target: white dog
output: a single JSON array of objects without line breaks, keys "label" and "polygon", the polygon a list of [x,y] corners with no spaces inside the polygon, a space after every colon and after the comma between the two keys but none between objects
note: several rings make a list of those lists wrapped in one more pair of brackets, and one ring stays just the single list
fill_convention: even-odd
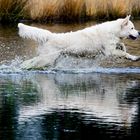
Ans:
[{"label": "white dog", "polygon": [[65,53],[81,55],[82,54],[94,54],[98,52],[102,52],[103,54],[107,56],[113,55],[120,57],[124,57],[133,61],[140,60],[140,56],[135,56],[130,54],[126,52],[126,49],[124,44],[120,42],[122,38],[126,38],[137,39],[137,38],[140,34],[135,28],[133,24],[130,20],[130,16],[127,16],[127,17],[123,19],[119,19],[112,21],[110,21],[80,30],[75,32],[61,33],[53,33],[47,30],[41,29],[34,27],[28,26],[21,23],[18,24],[19,30],[19,35],[22,37],[32,39],[38,42],[42,47],[43,52],[40,52],[40,54],[32,59],[26,61],[20,66],[25,69],[36,68],[40,68],[46,66],[52,66],[60,55]]}]

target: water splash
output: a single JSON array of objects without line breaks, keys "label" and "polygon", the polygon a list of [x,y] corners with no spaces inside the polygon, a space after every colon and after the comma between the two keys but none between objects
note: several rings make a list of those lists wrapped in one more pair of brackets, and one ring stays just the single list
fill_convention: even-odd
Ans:
[{"label": "water splash", "polygon": [[18,57],[17,57],[13,60],[9,61],[5,61],[1,62],[0,69],[0,74],[2,74],[7,73],[5,74],[12,73],[17,73],[22,72],[22,68],[21,70],[19,66],[23,61],[22,58]]},{"label": "water splash", "polygon": [[29,70],[24,70],[20,68],[20,65],[23,61],[24,63],[23,58],[19,57],[16,57],[14,60],[1,62],[0,69],[0,74],[16,74],[39,73],[45,74],[52,73],[50,74],[59,73],[72,73],[74,74],[81,73],[85,74],[90,73],[109,73],[107,74],[114,73],[140,73],[140,67],[117,67],[117,64],[120,63],[124,63],[124,59],[116,58],[106,58],[100,55],[101,56],[97,56],[93,59],[94,58],[85,58],[68,56],[64,55],[66,56],[61,56],[53,67],[47,67],[39,70],[35,69]]}]

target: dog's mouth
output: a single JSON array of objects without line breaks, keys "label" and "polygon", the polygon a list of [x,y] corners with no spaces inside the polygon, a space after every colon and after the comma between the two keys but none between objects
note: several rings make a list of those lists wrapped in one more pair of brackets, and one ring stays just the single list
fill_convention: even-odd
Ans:
[{"label": "dog's mouth", "polygon": [[135,40],[138,38],[132,35],[129,35],[129,38]]}]

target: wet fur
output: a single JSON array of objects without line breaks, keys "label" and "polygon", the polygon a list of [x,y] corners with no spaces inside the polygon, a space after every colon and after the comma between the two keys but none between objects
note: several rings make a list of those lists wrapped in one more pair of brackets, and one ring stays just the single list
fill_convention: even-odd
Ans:
[{"label": "wet fur", "polygon": [[[80,30],[74,32],[62,33],[53,33],[47,30],[42,29],[35,27],[28,26],[21,23],[18,24],[19,30],[19,35],[24,38],[28,38],[37,41],[42,48],[38,56],[26,61],[21,64],[21,68],[26,69],[35,68],[39,68],[47,66],[53,66],[60,55],[67,53],[68,54],[81,55],[85,54],[84,55],[87,56],[86,54],[96,54],[100,52],[107,56],[112,56],[114,55],[120,57],[124,57],[131,60],[135,61],[140,59],[140,57],[132,55],[126,52],[126,48],[124,44],[122,43],[120,38],[125,38],[131,36],[135,38],[139,37],[139,33],[136,29],[130,30],[131,29],[130,28],[134,27],[133,23],[129,20],[130,16],[128,16],[125,18],[107,22],[93,26]],[[130,29],[129,34],[127,33],[128,29],[129,31]]]}]

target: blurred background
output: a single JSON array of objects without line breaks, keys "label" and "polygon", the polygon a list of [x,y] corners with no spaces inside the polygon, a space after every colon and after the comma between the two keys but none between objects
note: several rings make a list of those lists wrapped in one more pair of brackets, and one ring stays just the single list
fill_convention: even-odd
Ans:
[{"label": "blurred background", "polygon": [[139,18],[140,12],[140,0],[0,0],[0,22],[3,23],[13,22],[21,20],[30,20],[40,22],[66,22],[66,23],[78,21],[86,21],[90,19],[101,20],[111,19],[115,19],[119,17],[123,17],[127,15],[127,14],[131,14],[134,18]]}]

